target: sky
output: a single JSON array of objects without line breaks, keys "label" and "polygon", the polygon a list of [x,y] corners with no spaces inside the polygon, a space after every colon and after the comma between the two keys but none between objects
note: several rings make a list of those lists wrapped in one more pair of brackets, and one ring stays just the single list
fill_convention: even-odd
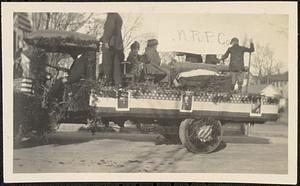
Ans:
[{"label": "sky", "polygon": [[[161,38],[162,42],[164,42],[164,38],[170,37],[176,28],[181,29],[196,28],[200,33],[208,30],[212,31],[216,31],[215,35],[220,32],[229,33],[228,38],[235,36],[239,37],[241,43],[244,37],[252,38],[255,43],[262,45],[269,44],[270,48],[274,51],[274,58],[282,63],[284,70],[287,70],[288,58],[288,15],[270,14],[251,14],[253,15],[245,14],[143,14],[144,20],[141,32],[152,32],[157,34],[157,38]],[[229,45],[224,44],[221,48],[216,45],[205,45],[208,49],[210,46],[212,50],[216,49],[216,53],[221,53],[218,51],[226,51],[226,49]],[[176,49],[180,47],[183,48],[186,44],[176,42],[170,43],[171,40],[165,39],[167,41],[161,45],[170,45],[168,46],[176,45],[176,43],[180,44]],[[191,41],[187,41],[187,45],[193,45]],[[160,35],[165,35],[162,37],[158,37]]]},{"label": "sky", "polygon": [[[240,40],[240,44],[242,44],[245,37],[253,39],[254,44],[265,45],[269,44],[269,46],[274,52],[274,57],[276,61],[280,61],[282,65],[282,71],[286,71],[288,66],[288,16],[283,14],[210,14],[164,13],[140,13],[135,16],[142,16],[142,23],[135,34],[141,35],[144,33],[152,33],[159,41],[158,51],[182,51],[200,53],[208,53],[223,54],[229,46],[228,43],[232,37],[237,36]],[[134,13],[120,13],[124,20],[123,25],[130,24],[130,18],[134,17]],[[179,32],[185,34],[186,40],[179,40],[178,35]],[[190,39],[195,37],[195,32],[200,39],[196,41]],[[97,14],[98,17],[105,18],[106,14]],[[249,42],[245,44],[249,47]]]}]

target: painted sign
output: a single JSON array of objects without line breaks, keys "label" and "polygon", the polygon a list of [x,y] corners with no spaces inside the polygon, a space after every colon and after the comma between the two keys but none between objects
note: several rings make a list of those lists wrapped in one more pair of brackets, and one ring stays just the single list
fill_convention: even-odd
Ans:
[{"label": "painted sign", "polygon": [[190,16],[192,15],[183,15],[183,16],[174,20],[161,20],[159,24],[158,32],[159,46],[160,51],[170,52],[172,51],[193,53],[202,54],[224,54],[230,45],[230,40],[234,37],[238,37],[240,40],[241,45],[247,35],[240,25],[232,24],[229,21],[228,24],[221,23],[216,17],[204,15]]}]

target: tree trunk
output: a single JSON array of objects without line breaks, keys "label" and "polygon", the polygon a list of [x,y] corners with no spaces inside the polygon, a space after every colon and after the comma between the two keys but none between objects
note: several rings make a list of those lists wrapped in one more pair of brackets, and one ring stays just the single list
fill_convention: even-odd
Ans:
[{"label": "tree trunk", "polygon": [[45,30],[48,30],[49,29],[49,25],[51,16],[51,13],[47,13],[46,15],[47,15],[46,25]]}]

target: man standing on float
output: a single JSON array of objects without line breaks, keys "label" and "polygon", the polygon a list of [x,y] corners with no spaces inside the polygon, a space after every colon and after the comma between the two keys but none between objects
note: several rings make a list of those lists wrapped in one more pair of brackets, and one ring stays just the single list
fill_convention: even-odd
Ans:
[{"label": "man standing on float", "polygon": [[104,32],[102,37],[101,40],[103,44],[102,48],[103,54],[103,68],[105,76],[105,80],[107,84],[113,84],[117,86],[121,86],[121,69],[120,64],[124,57],[123,48],[123,44],[122,35],[121,31],[123,22],[121,16],[117,13],[107,13],[107,16],[106,21],[104,25]]},{"label": "man standing on float", "polygon": [[230,60],[229,69],[231,73],[232,77],[232,91],[234,88],[236,83],[237,83],[239,92],[241,92],[244,78],[244,73],[245,69],[244,64],[244,53],[246,52],[250,52],[248,53],[254,52],[254,45],[252,39],[250,41],[250,48],[249,48],[242,46],[239,45],[239,41],[238,38],[234,37],[231,41],[230,44],[232,45],[231,47],[227,49],[226,53],[222,56],[221,60],[225,60],[229,55],[230,53]]}]

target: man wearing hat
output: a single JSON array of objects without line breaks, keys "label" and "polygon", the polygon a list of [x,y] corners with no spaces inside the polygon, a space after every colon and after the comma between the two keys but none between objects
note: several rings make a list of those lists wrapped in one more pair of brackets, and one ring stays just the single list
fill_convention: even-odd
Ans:
[{"label": "man wearing hat", "polygon": [[[49,92],[49,98],[50,100],[57,99],[60,101],[62,100],[62,97],[64,89],[64,85],[67,84],[72,84],[78,82],[82,79],[85,79],[87,76],[87,66],[88,62],[87,53],[83,53],[78,50],[74,49],[74,50],[68,52],[73,59],[74,60],[69,70],[67,70],[68,72],[68,77],[65,77],[57,79],[52,87]],[[62,69],[64,68],[59,68]]]},{"label": "man wearing hat", "polygon": [[248,53],[254,52],[254,45],[252,39],[250,39],[250,48],[249,48],[242,46],[239,45],[239,41],[238,38],[234,37],[231,41],[230,44],[232,45],[231,47],[227,49],[226,53],[222,56],[221,60],[225,60],[229,55],[230,53],[230,60],[229,69],[232,75],[232,90],[233,90],[236,83],[237,83],[239,91],[241,91],[243,83],[244,75],[243,71],[245,70],[244,67],[244,53],[246,52],[250,52]]},{"label": "man wearing hat", "polygon": [[121,16],[117,13],[107,13],[107,16],[106,21],[104,25],[104,32],[102,37],[101,40],[103,44],[102,50],[103,52],[103,67],[104,73],[106,77],[106,81],[110,83],[114,83],[116,85],[120,85],[121,83],[121,64],[120,64],[124,57],[123,48],[123,44],[122,35],[121,31],[123,22]]},{"label": "man wearing hat", "polygon": [[144,62],[146,63],[145,67],[145,71],[147,75],[155,76],[154,77],[154,82],[157,83],[159,82],[166,77],[167,73],[160,67],[161,61],[161,59],[158,52],[157,51],[158,40],[154,39],[151,39],[147,41],[147,46],[145,49],[145,51],[144,56],[146,61]]}]

